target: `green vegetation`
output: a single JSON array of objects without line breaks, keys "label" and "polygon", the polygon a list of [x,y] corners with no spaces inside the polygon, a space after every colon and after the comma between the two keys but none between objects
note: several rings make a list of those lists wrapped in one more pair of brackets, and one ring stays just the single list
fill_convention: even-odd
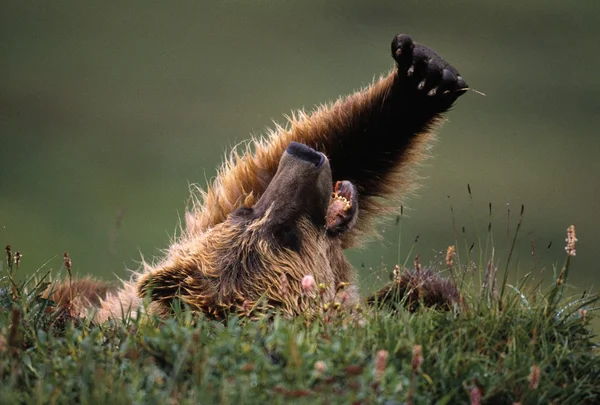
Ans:
[{"label": "green vegetation", "polygon": [[360,318],[347,316],[332,305],[317,318],[288,320],[274,316],[257,320],[229,318],[227,325],[201,318],[177,307],[173,319],[146,319],[96,325],[69,317],[69,308],[58,310],[41,294],[49,282],[34,281],[34,277],[18,282],[20,254],[8,253],[8,266],[4,266],[0,289],[0,402],[10,404],[129,404],[134,403],[155,404],[337,403],[432,404],[496,404],[529,403],[591,404],[600,402],[600,355],[589,326],[597,296],[565,298],[565,286],[572,256],[568,254],[564,265],[557,269],[553,286],[543,289],[526,276],[513,286],[505,281],[496,286],[490,265],[475,273],[455,264],[451,248],[447,259],[453,276],[461,286],[461,302],[448,312],[422,308],[411,314],[400,306],[396,310],[363,308]]}]

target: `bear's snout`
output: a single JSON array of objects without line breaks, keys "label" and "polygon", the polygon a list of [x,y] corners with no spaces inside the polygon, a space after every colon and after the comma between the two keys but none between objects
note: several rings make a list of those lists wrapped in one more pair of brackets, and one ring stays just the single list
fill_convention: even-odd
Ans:
[{"label": "bear's snout", "polygon": [[304,161],[314,164],[315,167],[319,168],[325,163],[326,159],[325,155],[301,143],[295,142],[291,142],[286,151],[289,155]]}]

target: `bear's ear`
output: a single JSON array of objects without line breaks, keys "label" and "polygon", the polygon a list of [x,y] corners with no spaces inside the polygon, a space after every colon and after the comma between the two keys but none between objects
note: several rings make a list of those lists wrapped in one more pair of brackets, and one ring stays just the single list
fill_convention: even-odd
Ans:
[{"label": "bear's ear", "polygon": [[335,184],[326,216],[326,226],[327,234],[332,237],[337,237],[351,230],[357,221],[358,215],[358,198],[356,189],[352,183],[348,181],[339,181]]}]

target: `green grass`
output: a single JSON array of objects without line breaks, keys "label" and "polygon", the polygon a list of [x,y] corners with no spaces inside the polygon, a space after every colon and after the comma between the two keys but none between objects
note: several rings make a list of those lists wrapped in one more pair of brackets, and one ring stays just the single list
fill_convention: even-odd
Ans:
[{"label": "green grass", "polygon": [[[4,268],[0,288],[0,403],[13,404],[246,404],[285,403],[366,404],[457,404],[482,403],[493,404],[532,403],[589,404],[600,403],[600,356],[589,325],[597,297],[565,298],[565,283],[571,260],[570,255],[557,273],[558,282],[544,289],[525,278],[511,287],[506,281],[496,292],[489,282],[481,288],[473,280],[485,277],[485,271],[460,286],[463,301],[450,311],[440,312],[425,307],[412,314],[400,307],[394,312],[364,307],[360,321],[332,309],[315,319],[286,320],[276,316],[253,321],[230,317],[226,325],[201,318],[180,309],[168,320],[148,319],[98,325],[72,319],[52,309],[52,303],[40,297],[46,284],[31,278],[18,281],[19,272],[13,262]],[[460,266],[451,273],[462,280]]]}]

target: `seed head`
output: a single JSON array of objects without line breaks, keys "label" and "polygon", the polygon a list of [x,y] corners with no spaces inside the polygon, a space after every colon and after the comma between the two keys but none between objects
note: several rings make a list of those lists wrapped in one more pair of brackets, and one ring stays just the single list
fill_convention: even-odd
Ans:
[{"label": "seed head", "polygon": [[420,274],[422,267],[420,261],[420,255],[416,255],[414,261],[414,267],[418,274],[419,272]]},{"label": "seed head", "polygon": [[452,245],[447,248],[446,257],[446,261],[447,267],[452,267],[453,265],[453,261],[455,253],[455,247],[456,246]]},{"label": "seed head", "polygon": [[578,240],[576,237],[576,234],[574,225],[571,225],[567,230],[567,238],[564,240],[568,243],[567,244],[565,248],[566,251],[569,256],[575,256],[576,254],[575,245]]},{"label": "seed head", "polygon": [[327,290],[327,285],[323,283],[321,283],[317,285],[319,292],[320,295],[323,295]]},{"label": "seed head", "polygon": [[63,258],[65,267],[69,273],[71,272],[72,262],[68,252],[64,252]]},{"label": "seed head", "polygon": [[345,290],[350,284],[347,282],[339,282],[336,287],[336,293],[342,290]]},{"label": "seed head", "polygon": [[394,267],[393,274],[393,280],[395,281],[400,279],[401,274],[401,268],[397,263]]},{"label": "seed head", "polygon": [[14,259],[14,262],[16,266],[17,270],[18,270],[22,256],[22,253],[20,251],[16,251]]},{"label": "seed head", "polygon": [[412,350],[412,369],[413,373],[415,373],[419,371],[422,364],[424,360],[423,358],[422,351],[422,346],[420,345],[415,345]]},{"label": "seed head", "polygon": [[528,378],[530,385],[529,383],[529,388],[531,389],[535,389],[538,387],[541,373],[540,367],[536,364],[532,365],[530,370],[530,374]]},{"label": "seed head", "polygon": [[375,378],[376,380],[380,380],[384,373],[386,368],[389,355],[388,351],[384,350],[379,350],[377,353],[376,357],[375,368]]},{"label": "seed head", "polygon": [[9,268],[12,266],[12,252],[11,245],[6,245],[5,250],[6,250],[7,260],[7,264]]}]

